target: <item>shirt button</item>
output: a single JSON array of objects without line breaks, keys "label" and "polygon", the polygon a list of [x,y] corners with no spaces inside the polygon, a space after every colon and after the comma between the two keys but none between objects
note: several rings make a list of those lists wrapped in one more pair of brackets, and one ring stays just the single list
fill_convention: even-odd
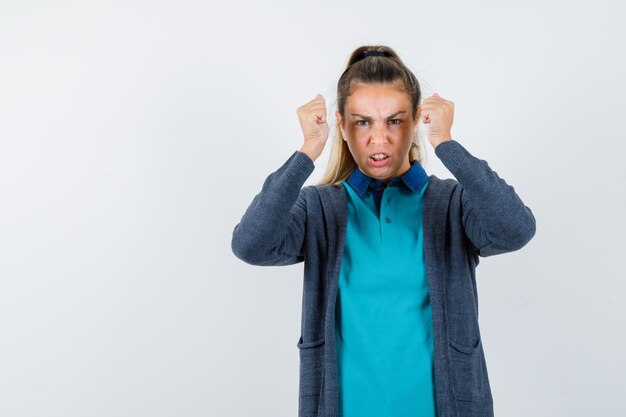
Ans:
[{"label": "shirt button", "polygon": [[387,202],[390,202],[391,198],[389,198],[391,197],[387,198]]},{"label": "shirt button", "polygon": [[389,217],[385,217],[385,221],[388,223],[391,223],[392,221],[393,220]]}]

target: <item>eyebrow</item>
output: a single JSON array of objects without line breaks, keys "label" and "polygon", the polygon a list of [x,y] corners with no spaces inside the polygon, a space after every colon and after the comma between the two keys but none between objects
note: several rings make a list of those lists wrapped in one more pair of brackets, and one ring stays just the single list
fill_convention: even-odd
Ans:
[{"label": "eyebrow", "polygon": [[[372,118],[368,116],[352,113],[351,112],[351,116],[355,116],[360,117],[367,120],[371,120]],[[386,118],[388,120],[396,116],[401,113],[406,113],[406,111],[399,111],[391,115]]]}]

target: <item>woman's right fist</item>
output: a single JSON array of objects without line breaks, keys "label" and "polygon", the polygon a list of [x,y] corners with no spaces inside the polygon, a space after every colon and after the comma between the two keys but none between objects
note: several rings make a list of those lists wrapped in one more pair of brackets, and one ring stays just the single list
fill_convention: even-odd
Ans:
[{"label": "woman's right fist", "polygon": [[300,151],[307,154],[313,160],[317,159],[322,152],[329,134],[329,127],[327,121],[326,105],[323,96],[317,93],[316,97],[307,103],[297,108],[297,113],[304,137],[304,143]]}]

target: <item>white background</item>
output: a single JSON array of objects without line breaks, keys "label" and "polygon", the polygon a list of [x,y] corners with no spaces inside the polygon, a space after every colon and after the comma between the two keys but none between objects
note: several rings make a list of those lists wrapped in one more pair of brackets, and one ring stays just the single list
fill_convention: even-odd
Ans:
[{"label": "white background", "polygon": [[[235,258],[230,249],[232,230],[268,175],[282,165],[302,142],[296,108],[321,92],[334,115],[336,83],[352,50],[365,43],[392,46],[420,80],[425,98],[435,92],[456,103],[452,136],[509,182],[536,217],[538,231],[532,241],[518,252],[482,259],[477,271],[481,330],[497,416],[622,416],[624,411],[625,336],[624,271],[626,192],[624,166],[625,29],[616,1],[430,2],[315,1],[311,2],[111,1],[0,1],[0,417],[221,416],[296,416],[298,400],[298,352],[303,264],[283,267],[252,267]],[[428,145],[427,173],[451,177]],[[325,151],[306,185],[319,180],[328,159]]]}]

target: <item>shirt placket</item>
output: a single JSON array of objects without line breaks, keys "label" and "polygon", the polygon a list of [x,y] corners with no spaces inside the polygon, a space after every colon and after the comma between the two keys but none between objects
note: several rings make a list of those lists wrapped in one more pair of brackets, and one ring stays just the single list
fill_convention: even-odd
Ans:
[{"label": "shirt placket", "polygon": [[385,190],[382,197],[381,204],[380,222],[381,228],[381,241],[383,248],[394,250],[394,244],[397,239],[396,233],[398,220],[397,217],[397,210],[398,194],[399,190],[397,186],[388,186]]}]

